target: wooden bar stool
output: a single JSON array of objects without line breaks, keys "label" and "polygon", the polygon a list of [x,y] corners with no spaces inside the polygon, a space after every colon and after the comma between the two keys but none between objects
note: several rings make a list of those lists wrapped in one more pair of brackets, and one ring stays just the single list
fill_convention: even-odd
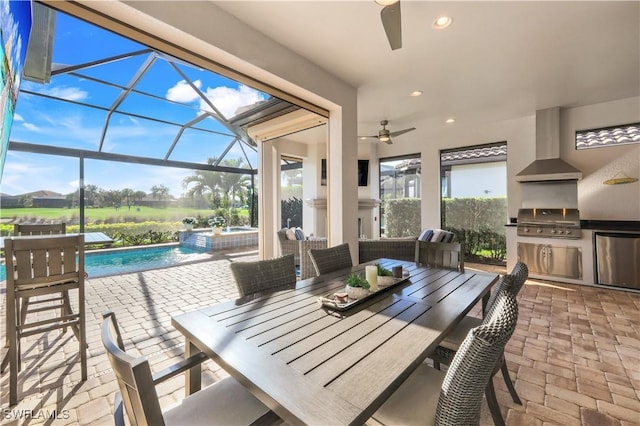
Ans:
[{"label": "wooden bar stool", "polygon": [[[17,403],[17,376],[21,368],[20,353],[20,339],[31,335],[45,333],[55,329],[71,327],[79,343],[82,381],[87,379],[87,368],[84,293],[85,272],[84,263],[84,235],[51,235],[53,236],[11,237],[5,240],[5,250],[7,274],[7,336],[9,343],[9,350],[1,366],[2,373],[9,364],[10,380],[9,402],[11,407]],[[59,310],[59,316],[31,321],[27,322],[27,314],[46,311]],[[78,290],[79,310],[73,313],[69,298],[69,290]],[[45,302],[55,302],[26,311],[29,304],[23,303],[25,299],[36,298],[29,303],[41,305]]]}]

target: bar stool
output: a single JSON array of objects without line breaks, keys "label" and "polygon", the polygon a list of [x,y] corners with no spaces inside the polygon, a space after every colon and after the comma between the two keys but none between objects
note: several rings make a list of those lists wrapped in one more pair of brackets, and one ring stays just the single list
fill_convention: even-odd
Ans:
[{"label": "bar stool", "polygon": [[[10,406],[17,404],[17,376],[21,368],[20,349],[20,338],[48,332],[55,329],[71,327],[79,343],[82,381],[87,379],[87,367],[84,294],[85,271],[84,264],[84,235],[53,235],[51,236],[13,237],[5,239],[5,249],[7,277],[7,319],[6,324],[9,349],[0,369],[3,373],[8,363],[10,378],[9,401]],[[27,314],[47,311],[60,310],[60,316],[27,322]],[[74,313],[69,300],[69,290],[78,290],[79,309]],[[52,301],[56,303],[26,310],[29,304],[39,305]],[[25,304],[24,299],[39,298]],[[41,296],[49,297],[44,300]]]}]

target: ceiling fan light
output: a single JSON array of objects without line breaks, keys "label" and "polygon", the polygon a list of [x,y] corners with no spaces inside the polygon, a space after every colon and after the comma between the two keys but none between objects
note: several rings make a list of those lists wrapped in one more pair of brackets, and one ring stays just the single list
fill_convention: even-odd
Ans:
[{"label": "ceiling fan light", "polygon": [[447,16],[441,16],[436,19],[432,25],[434,29],[443,29],[449,26],[452,22],[452,18]]},{"label": "ceiling fan light", "polygon": [[390,137],[386,135],[381,135],[383,136],[379,136],[379,140],[382,142],[388,142],[390,139]]},{"label": "ceiling fan light", "polygon": [[398,2],[400,0],[374,0],[376,4],[377,4],[381,6],[387,6],[392,5]]}]

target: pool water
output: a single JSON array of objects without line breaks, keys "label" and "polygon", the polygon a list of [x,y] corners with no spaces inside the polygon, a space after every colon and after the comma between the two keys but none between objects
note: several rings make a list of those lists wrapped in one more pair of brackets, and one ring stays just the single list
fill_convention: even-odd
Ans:
[{"label": "pool water", "polygon": [[[208,259],[212,256],[204,251],[173,245],[175,246],[143,247],[131,249],[109,250],[85,253],[85,269],[90,278],[149,270],[195,261]],[[6,269],[4,265],[0,270],[0,280],[6,280]]]}]

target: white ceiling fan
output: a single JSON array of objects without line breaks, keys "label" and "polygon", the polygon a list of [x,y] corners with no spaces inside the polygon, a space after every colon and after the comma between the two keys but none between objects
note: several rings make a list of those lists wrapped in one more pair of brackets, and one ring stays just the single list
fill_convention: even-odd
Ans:
[{"label": "white ceiling fan", "polygon": [[384,7],[381,11],[381,18],[384,29],[391,48],[393,50],[400,49],[402,45],[401,16],[400,0],[375,0],[376,3]]},{"label": "white ceiling fan", "polygon": [[385,128],[388,124],[388,120],[382,120],[380,123],[383,129],[379,130],[378,135],[363,136],[359,136],[360,139],[375,138],[382,142],[389,144],[392,144],[392,138],[417,129],[414,127],[405,129],[392,132]]}]

